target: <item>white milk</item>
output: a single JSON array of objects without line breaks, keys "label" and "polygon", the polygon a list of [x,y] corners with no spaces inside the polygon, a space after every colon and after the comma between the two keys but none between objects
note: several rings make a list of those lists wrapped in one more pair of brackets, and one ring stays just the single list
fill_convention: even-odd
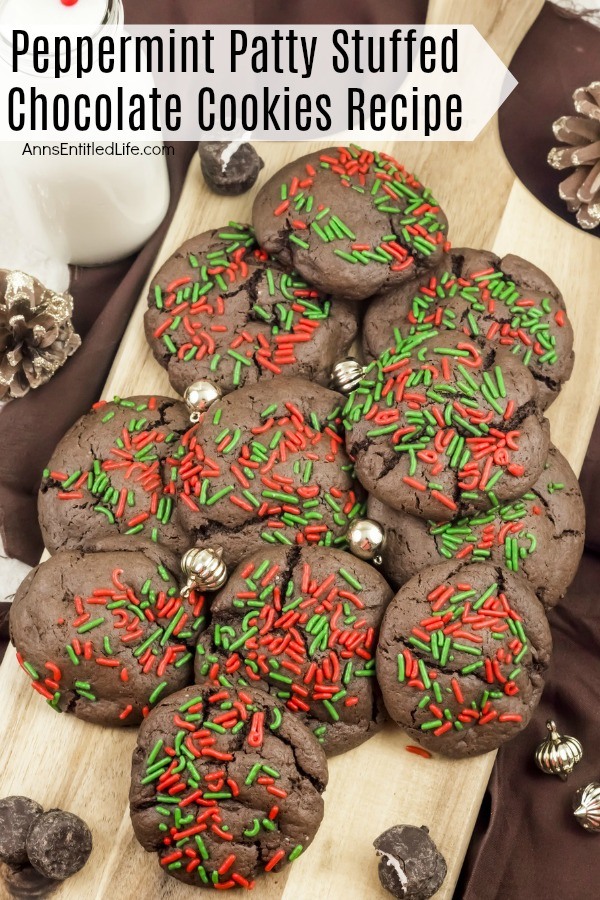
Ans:
[{"label": "white milk", "polygon": [[[15,217],[36,248],[49,257],[72,264],[88,266],[106,263],[125,257],[141,247],[160,224],[167,211],[170,193],[166,157],[161,153],[162,142],[139,143],[135,136],[122,132],[115,135],[115,144],[120,150],[129,141],[139,146],[141,155],[77,155],[61,156],[23,155],[24,142],[0,143],[0,171],[13,204]],[[18,11],[18,26],[36,33],[43,32],[43,21],[68,35],[72,21],[74,31],[95,34],[103,23],[122,27],[123,13],[121,0],[80,0],[70,8],[55,0],[0,0],[0,30],[6,35],[6,25],[14,26]],[[0,78],[16,78],[0,58]],[[149,92],[154,85],[152,76],[148,75],[145,87]],[[89,143],[82,135],[81,144]],[[37,76],[38,86],[44,77]]]}]

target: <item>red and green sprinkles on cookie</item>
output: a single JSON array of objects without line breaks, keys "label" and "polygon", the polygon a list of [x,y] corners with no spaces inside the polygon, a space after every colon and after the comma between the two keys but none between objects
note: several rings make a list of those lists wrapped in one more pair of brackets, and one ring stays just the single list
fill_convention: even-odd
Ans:
[{"label": "red and green sprinkles on cookie", "polygon": [[[453,730],[460,731],[468,727],[522,722],[521,714],[498,711],[496,702],[520,694],[517,682],[523,660],[529,651],[528,639],[524,631],[521,619],[496,581],[480,593],[467,581],[454,586],[442,582],[427,595],[432,613],[413,628],[407,642],[414,650],[404,649],[397,657],[397,680],[400,685],[421,694],[417,708],[428,712],[429,718],[421,722],[420,729],[439,737]],[[461,676],[477,675],[483,682],[480,699],[466,703],[458,678],[445,672],[439,672],[437,667],[443,669],[459,655],[470,655],[474,659],[458,670]],[[499,644],[495,651],[487,656],[482,647],[489,636]]]},{"label": "red and green sprinkles on cookie", "polygon": [[[426,285],[421,286],[413,299],[408,321],[415,331],[421,332],[424,324],[435,328],[462,329],[467,336],[494,341],[522,358],[523,363],[528,366],[534,362],[551,365],[558,361],[554,329],[564,327],[566,323],[565,313],[548,295],[537,299],[519,287],[499,270],[491,267],[464,278],[446,272],[438,277],[432,276]],[[457,296],[467,301],[471,310],[464,321],[457,322],[455,312],[446,305]],[[483,331],[478,323],[478,316],[499,318]],[[396,347],[400,347],[403,338],[395,328]],[[500,315],[499,304],[506,306],[507,312]],[[502,321],[507,315],[509,320]]]},{"label": "red and green sprinkles on cookie", "polygon": [[[292,230],[287,239],[304,251],[310,248],[308,236],[314,234],[323,244],[331,244],[334,255],[353,265],[381,264],[398,273],[415,265],[415,259],[428,259],[441,244],[446,252],[451,247],[444,236],[445,223],[439,219],[440,208],[429,189],[425,187],[396,160],[386,153],[369,151],[352,145],[321,154],[316,167],[306,162],[303,176],[295,176],[281,185],[280,201],[273,211],[275,217],[285,216]],[[394,232],[382,234],[378,243],[368,244],[361,243],[352,229],[331,207],[321,204],[315,207],[311,189],[324,171],[338,176],[342,186],[368,196],[374,207],[386,217],[395,216]]]},{"label": "red and green sprinkles on cookie", "polygon": [[[268,543],[343,546],[346,540],[344,535],[351,521],[364,513],[364,505],[352,488],[334,485],[327,492],[315,481],[313,474],[314,464],[336,466],[341,473],[353,473],[353,466],[348,460],[340,462],[340,454],[345,455],[344,442],[339,433],[339,409],[333,410],[322,423],[314,413],[308,419],[293,402],[273,403],[260,413],[261,422],[245,433],[233,423],[221,422],[222,410],[220,406],[207,412],[217,433],[211,445],[207,437],[206,421],[186,432],[176,451],[167,461],[172,467],[172,486],[176,484],[179,500],[193,511],[208,511],[216,504],[232,504],[247,513],[249,518],[264,521],[261,537]],[[214,491],[212,484],[226,472],[230,483]],[[288,472],[291,461],[293,475],[282,474],[280,467]],[[337,531],[343,530],[344,534],[333,533],[331,522]],[[324,516],[324,505],[329,513]]]},{"label": "red and green sprinkles on cookie", "polygon": [[309,563],[304,562],[299,584],[290,577],[285,582],[275,583],[282,573],[280,565],[265,559],[258,565],[251,561],[242,571],[243,587],[232,602],[240,618],[234,620],[227,616],[227,624],[215,623],[211,634],[213,653],[207,652],[201,642],[196,649],[202,660],[198,671],[201,676],[228,687],[232,682],[245,686],[261,681],[267,682],[275,695],[293,713],[310,714],[323,721],[312,730],[319,741],[324,743],[326,732],[344,717],[344,708],[350,708],[360,703],[355,691],[357,678],[374,678],[376,633],[363,614],[365,606],[360,596],[364,587],[355,577],[342,566],[321,580],[315,578]]},{"label": "red and green sprinkles on cookie", "polygon": [[[108,584],[100,585],[87,596],[76,595],[72,599],[73,610],[69,619],[61,618],[55,624],[68,638],[62,659],[46,662],[40,672],[17,652],[18,662],[32,680],[32,686],[57,712],[62,712],[61,696],[66,691],[92,703],[108,698],[98,696],[93,679],[76,678],[78,666],[82,666],[88,674],[93,665],[114,671],[115,687],[128,685],[131,675],[131,664],[156,682],[149,691],[146,706],[134,712],[147,715],[150,708],[165,696],[170,671],[190,664],[194,657],[190,649],[204,624],[204,596],[192,591],[186,600],[182,599],[172,577],[163,565],[159,565],[137,593],[126,581],[123,568],[114,569]],[[118,717],[124,722],[134,711],[133,705],[127,702]],[[127,658],[122,655],[125,648],[129,651]],[[155,584],[164,585],[157,590]],[[102,625],[100,637],[97,632]],[[112,633],[107,634],[107,625]]]},{"label": "red and green sprinkles on cookie", "polygon": [[[520,430],[509,426],[516,410],[514,401],[508,397],[500,364],[486,371],[479,347],[467,339],[449,347],[444,346],[444,334],[439,334],[439,346],[418,348],[421,342],[438,334],[433,330],[405,339],[399,351],[386,351],[368,366],[359,387],[351,394],[343,411],[343,421],[349,432],[359,420],[367,419],[372,426],[366,435],[372,438],[387,436],[395,452],[406,455],[409,461],[408,474],[403,477],[403,482],[416,491],[423,492],[452,512],[458,512],[459,505],[436,480],[436,476],[448,468],[456,472],[460,501],[476,501],[485,496],[491,506],[498,506],[494,488],[506,472],[517,479],[525,474],[524,466],[513,461],[513,453],[519,449]],[[419,462],[427,468],[427,481],[416,477]]]},{"label": "red and green sprinkles on cookie", "polygon": [[[162,342],[168,354],[186,362],[210,359],[210,371],[217,373],[226,368],[236,388],[244,383],[244,371],[254,365],[275,375],[285,374],[286,368],[298,362],[297,351],[299,345],[311,341],[320,324],[329,318],[331,303],[310,286],[295,272],[284,272],[257,243],[252,228],[231,221],[228,227],[215,235],[215,249],[200,258],[193,254],[188,254],[190,274],[177,279],[163,289],[155,283],[150,300],[163,315],[152,336]],[[254,302],[245,328],[238,330],[232,322],[228,309],[228,296],[235,294],[251,279],[258,277],[266,287],[271,303]]]},{"label": "red and green sprinkles on cookie", "polygon": [[[435,545],[440,555],[448,559],[455,559],[475,562],[489,559],[492,555],[492,550],[497,546],[504,546],[505,566],[513,572],[518,572],[522,560],[534,554],[537,547],[537,538],[533,532],[525,529],[521,521],[531,515],[542,517],[547,515],[536,494],[529,491],[520,499],[497,507],[490,511],[444,523],[429,522],[429,534],[435,538]],[[548,485],[549,488],[558,489],[564,486]]]},{"label": "red and green sprinkles on cookie", "polygon": [[[217,839],[225,844],[251,845],[259,836],[276,835],[279,831],[278,818],[288,796],[279,770],[266,762],[251,762],[262,747],[265,734],[278,731],[283,716],[277,708],[262,710],[254,704],[251,696],[243,691],[233,692],[223,689],[208,698],[209,710],[205,711],[205,696],[193,697],[180,706],[173,718],[175,734],[173,742],[159,739],[147,756],[142,786],[152,784],[155,790],[155,810],[161,820],[158,826],[162,836],[161,866],[171,874],[181,869],[196,875],[198,884],[223,890],[239,887],[251,889],[255,884],[236,871],[236,853],[230,853],[216,868],[206,843],[212,846]],[[236,800],[247,787],[260,788],[270,809],[266,816],[250,817],[244,826],[238,823]],[[274,849],[261,868],[270,873],[283,863],[293,862],[304,850],[303,844],[297,844],[290,849]],[[247,745],[249,762],[242,761],[243,754],[230,752],[231,740],[220,742],[221,736],[237,735],[241,745]],[[235,759],[241,774],[234,778],[227,769]],[[236,826],[228,823],[228,811],[236,808]],[[204,841],[208,834],[212,841]]]},{"label": "red and green sprinkles on cookie", "polygon": [[[90,469],[62,472],[46,469],[43,473],[44,480],[57,491],[58,498],[66,503],[93,502],[93,510],[125,535],[142,535],[158,542],[160,526],[170,523],[174,507],[173,488],[170,484],[164,487],[161,472],[161,461],[168,451],[169,445],[179,439],[179,434],[158,426],[147,427],[146,411],[154,411],[157,407],[157,400],[154,396],[141,403],[115,397],[111,403],[131,412],[131,419],[115,440],[105,459],[95,458]],[[91,408],[98,412],[98,422],[110,428],[116,411],[105,401],[100,401]],[[117,472],[128,484],[119,489],[115,488],[110,477]],[[101,414],[106,406],[106,414]]]}]

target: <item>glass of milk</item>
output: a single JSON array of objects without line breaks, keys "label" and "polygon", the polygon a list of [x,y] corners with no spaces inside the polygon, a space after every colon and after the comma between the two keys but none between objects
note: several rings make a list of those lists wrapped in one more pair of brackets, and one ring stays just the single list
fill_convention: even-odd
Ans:
[{"label": "glass of milk", "polygon": [[[0,176],[11,199],[16,220],[36,248],[47,256],[69,264],[88,266],[105,264],[125,257],[142,247],[164,218],[168,207],[170,191],[167,166],[161,141],[140,143],[133,135],[118,132],[113,143],[121,149],[128,140],[140,147],[140,155],[39,155],[23,154],[25,142],[0,142]],[[79,0],[70,7],[57,0],[0,0],[0,77],[15,80],[10,64],[11,27],[18,27],[28,31],[31,37],[44,33],[45,26],[61,33],[84,33],[94,36],[104,27],[122,28],[124,19],[122,0]],[[149,92],[155,84],[149,73],[146,87]],[[36,143],[36,147],[49,148],[59,144]],[[80,144],[89,143],[89,139],[82,135]],[[45,75],[35,75],[36,80],[43,82]],[[111,149],[109,143],[96,145]]]}]

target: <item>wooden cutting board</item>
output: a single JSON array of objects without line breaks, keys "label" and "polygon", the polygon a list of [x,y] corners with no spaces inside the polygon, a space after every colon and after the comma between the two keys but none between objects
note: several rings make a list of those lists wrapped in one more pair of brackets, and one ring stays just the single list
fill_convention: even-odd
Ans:
[{"label": "wooden cutting board", "polygon": [[[331,761],[324,822],[310,850],[282,874],[260,880],[253,894],[257,898],[357,900],[388,897],[379,887],[372,841],[384,829],[399,822],[427,825],[448,863],[448,876],[437,898],[451,898],[494,760],[494,753],[466,761],[426,760],[405,751],[407,741],[400,729],[391,726],[358,749]],[[435,189],[450,219],[452,243],[521,254],[545,270],[563,289],[576,336],[576,363],[573,377],[549,412],[553,439],[579,472],[600,402],[600,368],[596,365],[598,241],[547,212],[519,183],[505,161],[493,121],[473,144],[382,144]],[[48,807],[59,805],[85,817],[94,832],[94,851],[85,869],[58,889],[55,900],[154,898],[183,900],[200,894],[162,874],[154,856],[147,855],[134,840],[128,809],[130,759],[135,740],[134,731],[103,729],[51,711],[33,692],[10,650],[0,670],[0,797],[16,792],[30,795]],[[473,22],[506,64],[542,5],[540,0],[431,0],[429,20],[440,23]],[[157,260],[157,266],[186,238],[231,220],[248,221],[254,192],[237,199],[218,198],[206,190],[194,160],[173,222]],[[143,335],[144,290],[106,385],[104,396],[171,392],[164,372],[152,358]],[[259,146],[266,164],[258,187],[282,164],[321,145],[270,143]],[[532,750],[540,735],[531,733]]]}]

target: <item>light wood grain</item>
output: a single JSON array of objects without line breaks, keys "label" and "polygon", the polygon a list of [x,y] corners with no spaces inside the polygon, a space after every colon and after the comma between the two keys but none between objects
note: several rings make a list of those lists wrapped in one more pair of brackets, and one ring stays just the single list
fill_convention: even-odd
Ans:
[{"label": "light wood grain", "polygon": [[[398,822],[428,825],[448,863],[448,876],[437,898],[448,900],[452,895],[494,759],[494,753],[468,761],[425,760],[405,752],[406,738],[390,725],[381,734],[353,752],[331,760],[324,822],[310,851],[281,875],[264,879],[254,891],[257,900],[302,900],[308,898],[355,900],[386,898],[378,884],[372,841],[384,828]],[[595,362],[599,329],[596,312],[598,240],[571,227],[543,208],[514,177],[503,155],[494,121],[473,144],[384,144],[434,188],[450,218],[452,242],[521,254],[547,271],[563,289],[575,330],[577,359],[573,377],[549,413],[554,440],[579,472],[600,402],[600,375]],[[94,831],[94,851],[86,868],[57,891],[55,900],[127,900],[134,897],[186,900],[199,894],[162,874],[154,858],[143,852],[132,835],[127,803],[130,757],[136,739],[133,732],[102,729],[53,712],[34,695],[9,651],[0,671],[0,773],[0,795],[25,792],[48,806],[61,805],[87,818]],[[442,22],[473,21],[503,60],[507,62],[541,6],[541,0],[431,0],[430,20]],[[248,220],[254,194],[234,200],[214,197],[203,188],[196,159],[192,164],[177,213],[157,259],[157,266],[187,237],[230,220]],[[133,315],[103,394],[158,393],[172,394],[165,375],[152,358],[142,335],[145,290]],[[266,165],[258,186],[280,166],[319,145],[261,144]]]}]

